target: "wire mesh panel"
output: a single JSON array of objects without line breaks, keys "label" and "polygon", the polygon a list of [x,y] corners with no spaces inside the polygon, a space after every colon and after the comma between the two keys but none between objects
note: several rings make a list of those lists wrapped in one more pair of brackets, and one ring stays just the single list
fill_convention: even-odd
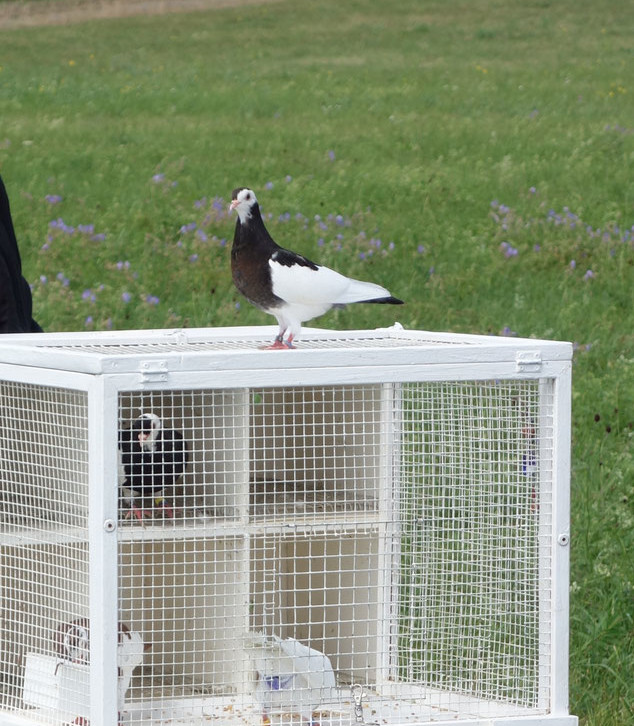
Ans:
[{"label": "wire mesh panel", "polygon": [[403,426],[401,484],[402,558],[399,591],[399,680],[436,689],[438,705],[460,711],[464,703],[475,715],[488,716],[501,702],[521,709],[541,707],[544,694],[540,690],[540,636],[540,629],[546,626],[540,614],[540,597],[550,588],[548,581],[540,582],[540,533],[549,528],[549,480],[545,473],[551,470],[552,426],[547,424],[552,410],[537,381],[499,382],[416,384],[403,386]]},{"label": "wire mesh panel", "polygon": [[[81,624],[88,615],[88,557],[87,534],[88,490],[87,402],[85,394],[76,391],[22,383],[0,382],[0,511],[2,536],[0,540],[0,708],[37,713],[38,723],[59,724],[67,714],[88,710],[86,644],[81,642]],[[54,672],[59,662],[66,686],[60,688]]]}]

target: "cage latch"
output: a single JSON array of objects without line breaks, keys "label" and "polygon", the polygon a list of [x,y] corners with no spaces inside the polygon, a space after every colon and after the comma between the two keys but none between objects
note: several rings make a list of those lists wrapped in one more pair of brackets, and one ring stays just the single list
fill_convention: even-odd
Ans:
[{"label": "cage latch", "polygon": [[536,351],[523,351],[517,353],[516,360],[516,372],[537,372],[541,369],[542,361],[540,353]]},{"label": "cage latch", "polygon": [[168,365],[166,360],[152,360],[148,361],[143,361],[139,367],[142,377],[143,383],[159,383],[166,382],[168,378]]}]

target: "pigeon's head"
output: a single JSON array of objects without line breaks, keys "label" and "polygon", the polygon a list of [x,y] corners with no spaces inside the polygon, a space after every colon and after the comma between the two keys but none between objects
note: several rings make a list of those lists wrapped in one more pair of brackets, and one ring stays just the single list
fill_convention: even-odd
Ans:
[{"label": "pigeon's head", "polygon": [[233,190],[232,195],[232,200],[230,204],[230,210],[236,210],[239,216],[240,222],[244,223],[251,217],[253,208],[258,204],[257,199],[253,191],[247,188],[241,187]]},{"label": "pigeon's head", "polygon": [[137,434],[138,441],[141,448],[146,451],[153,451],[156,445],[156,441],[162,427],[161,419],[154,413],[142,413],[134,423],[133,428]]}]

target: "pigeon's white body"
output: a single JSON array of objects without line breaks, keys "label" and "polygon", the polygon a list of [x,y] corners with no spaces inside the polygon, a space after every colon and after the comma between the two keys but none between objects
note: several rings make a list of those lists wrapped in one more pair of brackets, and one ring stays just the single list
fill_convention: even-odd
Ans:
[{"label": "pigeon's white body", "polygon": [[253,650],[253,658],[256,675],[255,697],[266,715],[273,713],[286,713],[297,714],[311,724],[313,711],[317,711],[323,701],[332,697],[332,691],[336,686],[335,676],[329,658],[325,655],[293,638],[282,639],[276,636],[267,637],[261,634],[253,634],[249,645]]},{"label": "pigeon's white body", "polygon": [[119,642],[117,650],[117,661],[119,670],[118,689],[118,709],[123,710],[125,703],[125,697],[130,685],[133,672],[142,662],[146,648],[141,635],[135,631],[127,631],[119,635]]},{"label": "pigeon's white body", "polygon": [[[278,246],[270,236],[263,223],[255,194],[249,188],[234,189],[231,209],[237,210],[239,218],[237,222],[232,251],[232,270],[234,282],[239,291],[255,306],[276,317],[279,325],[279,334],[272,348],[292,347],[292,343],[299,335],[302,323],[323,314],[333,307],[362,302],[373,303],[403,304],[401,300],[392,297],[387,289],[377,284],[349,278],[327,267],[319,265],[296,253]],[[285,333],[289,333],[287,341],[282,340]]]}]

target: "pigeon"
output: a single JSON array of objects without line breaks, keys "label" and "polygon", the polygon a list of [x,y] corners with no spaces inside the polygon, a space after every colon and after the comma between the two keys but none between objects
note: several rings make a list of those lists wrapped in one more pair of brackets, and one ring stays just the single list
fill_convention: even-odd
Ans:
[{"label": "pigeon", "polygon": [[136,506],[135,499],[138,495],[143,499],[152,498],[154,507],[158,508],[167,518],[174,518],[173,510],[165,498],[165,490],[174,486],[183,473],[188,460],[187,447],[180,432],[162,427],[161,419],[155,413],[142,413],[135,421],[131,428],[121,430],[119,434],[119,482],[122,499],[128,504],[130,511],[126,516],[134,515],[141,522],[145,516],[152,516],[152,511]]},{"label": "pigeon", "polygon": [[334,672],[329,658],[319,651],[309,647],[292,637],[282,639],[276,636],[266,636],[261,633],[251,633],[247,646],[253,649],[253,660],[256,674],[255,697],[262,709],[263,723],[269,724],[271,712],[288,712],[298,715],[310,724],[316,724],[313,720],[313,712],[318,710],[323,701],[332,697],[336,684]]},{"label": "pigeon", "polygon": [[269,349],[294,349],[293,341],[297,339],[303,322],[322,315],[333,307],[342,307],[350,303],[404,304],[402,300],[393,297],[388,290],[378,284],[351,279],[327,267],[316,264],[305,257],[277,245],[263,223],[257,198],[252,190],[242,187],[233,190],[230,210],[236,210],[238,215],[231,254],[232,275],[235,286],[254,306],[274,316],[279,323],[279,332]]},{"label": "pigeon", "polygon": [[[120,718],[125,704],[125,698],[131,682],[133,671],[142,663],[145,652],[151,649],[151,644],[144,643],[141,634],[135,631],[131,631],[126,624],[119,622],[118,627],[117,661],[118,671],[118,705]],[[57,654],[61,660],[69,661],[76,664],[88,665],[90,661],[90,621],[86,618],[81,618],[59,625],[55,635],[55,643]],[[78,716],[72,724],[88,726],[89,722],[84,716]]]}]

